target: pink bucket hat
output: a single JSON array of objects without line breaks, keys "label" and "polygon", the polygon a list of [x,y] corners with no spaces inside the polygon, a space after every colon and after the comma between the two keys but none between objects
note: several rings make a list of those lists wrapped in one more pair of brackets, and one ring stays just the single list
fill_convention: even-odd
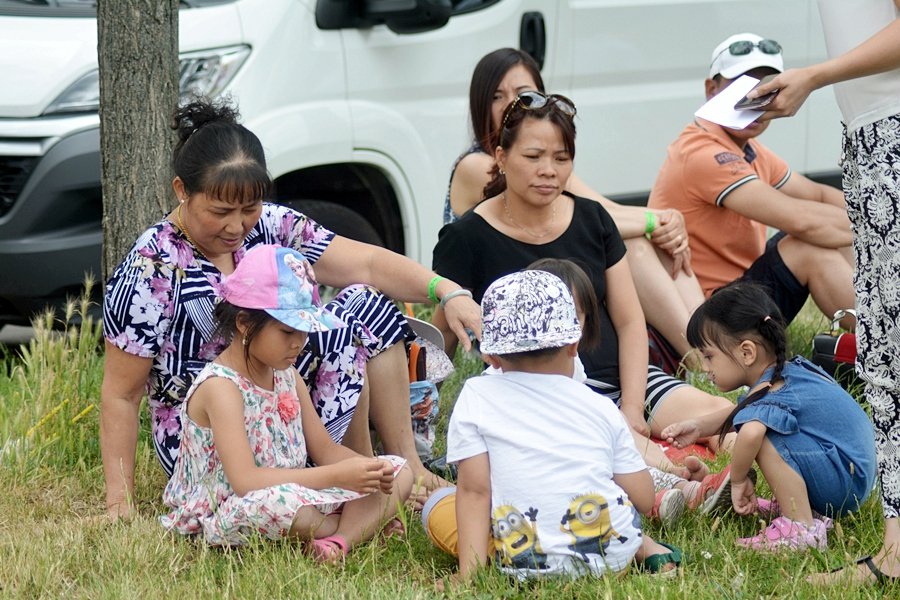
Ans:
[{"label": "pink bucket hat", "polygon": [[293,249],[272,245],[261,245],[253,248],[245,255],[231,275],[225,278],[222,288],[222,299],[237,307],[263,310],[278,321],[297,330],[307,332],[321,332],[346,326],[344,322],[322,307],[312,266],[302,254]]},{"label": "pink bucket hat", "polygon": [[580,340],[582,334],[571,292],[562,280],[557,276],[541,270],[525,270],[502,277],[491,284],[485,292],[482,301],[483,328],[480,349],[482,353],[500,355],[550,348],[561,347]]}]

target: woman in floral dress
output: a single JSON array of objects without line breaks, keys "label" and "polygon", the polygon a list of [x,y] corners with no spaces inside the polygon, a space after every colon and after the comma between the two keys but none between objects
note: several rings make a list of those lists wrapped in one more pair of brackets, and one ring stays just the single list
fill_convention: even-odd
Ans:
[{"label": "woman in floral dress", "polygon": [[[173,191],[180,204],[167,217],[145,231],[110,277],[104,301],[105,368],[101,394],[101,446],[106,484],[106,509],[112,518],[131,515],[140,403],[146,393],[150,409],[153,445],[163,469],[171,476],[181,440],[181,405],[197,374],[224,349],[213,337],[213,314],[224,276],[233,272],[249,249],[265,243],[298,249],[315,267],[321,282],[334,287],[348,287],[328,306],[348,327],[311,334],[296,366],[309,389],[314,406],[334,440],[371,455],[368,421],[369,412],[387,452],[403,456],[429,489],[445,483],[425,469],[417,455],[409,417],[409,393],[404,340],[412,336],[404,318],[390,298],[412,302],[436,301],[460,287],[397,253],[340,237],[292,209],[264,202],[274,189],[260,140],[238,122],[234,108],[198,100],[179,109],[174,118],[180,142],[175,147]],[[467,327],[480,335],[479,306],[462,294],[446,301],[445,308],[463,338]]]}]

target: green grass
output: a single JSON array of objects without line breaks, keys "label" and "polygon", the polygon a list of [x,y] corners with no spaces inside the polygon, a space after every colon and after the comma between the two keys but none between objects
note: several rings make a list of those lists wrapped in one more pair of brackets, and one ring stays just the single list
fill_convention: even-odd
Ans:
[{"label": "green grass", "polygon": [[[192,540],[165,533],[155,519],[164,510],[160,496],[165,480],[149,442],[145,408],[138,449],[136,501],[139,515],[131,522],[110,523],[103,518],[103,481],[98,442],[98,406],[102,367],[99,325],[88,320],[59,334],[51,331],[49,317],[37,324],[36,338],[19,357],[7,356],[0,362],[0,484],[6,492],[0,495],[0,596],[33,598],[214,597],[388,598],[392,600],[437,596],[433,581],[453,571],[454,561],[430,546],[415,515],[406,514],[409,533],[405,538],[371,542],[353,551],[343,569],[316,566],[305,557],[297,544],[257,541],[237,550],[213,549]],[[717,520],[690,515],[666,532],[651,524],[648,533],[684,549],[688,559],[679,577],[670,580],[635,574],[620,578],[545,581],[521,584],[489,569],[459,596],[475,598],[814,598],[880,598],[876,589],[818,590],[804,583],[802,575],[837,566],[879,548],[882,518],[875,498],[856,515],[842,519],[831,534],[827,553],[760,555],[734,548],[734,538],[756,533],[759,523],[731,515]],[[480,362],[460,354],[456,358],[457,372],[442,386],[438,449],[443,448],[447,414],[466,376],[479,372]],[[802,352],[807,341],[826,324],[810,316],[791,329],[792,350]],[[84,306],[73,305],[68,318],[85,313]]]}]

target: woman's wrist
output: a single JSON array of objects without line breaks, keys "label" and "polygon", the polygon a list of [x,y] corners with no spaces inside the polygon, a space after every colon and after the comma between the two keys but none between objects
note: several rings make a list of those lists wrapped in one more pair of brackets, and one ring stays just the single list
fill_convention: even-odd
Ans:
[{"label": "woman's wrist", "polygon": [[441,309],[444,309],[449,301],[455,298],[462,296],[472,299],[473,295],[471,291],[467,289],[463,288],[459,288],[442,296],[439,304]]}]

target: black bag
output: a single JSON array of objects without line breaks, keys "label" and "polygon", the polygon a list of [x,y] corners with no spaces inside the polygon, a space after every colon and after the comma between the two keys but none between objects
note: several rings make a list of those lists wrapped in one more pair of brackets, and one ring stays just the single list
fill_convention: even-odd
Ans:
[{"label": "black bag", "polygon": [[856,312],[851,309],[837,311],[834,315],[830,331],[817,334],[813,339],[811,362],[821,367],[846,389],[859,386],[863,383],[856,374],[855,367],[857,351],[855,334],[850,332],[840,332],[839,322],[848,315],[856,317]]}]

